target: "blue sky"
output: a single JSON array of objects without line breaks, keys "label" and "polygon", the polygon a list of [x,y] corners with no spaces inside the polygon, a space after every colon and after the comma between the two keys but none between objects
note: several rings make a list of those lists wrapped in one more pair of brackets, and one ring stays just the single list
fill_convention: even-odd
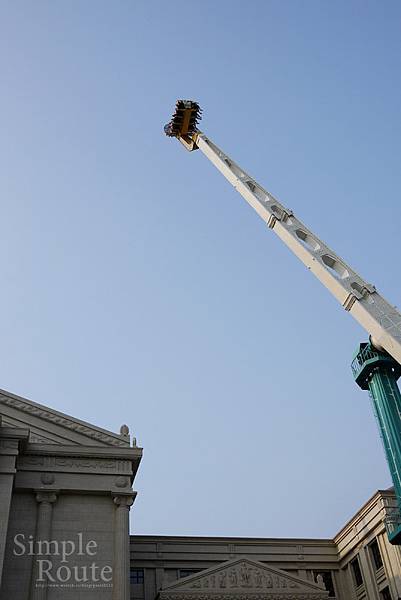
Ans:
[{"label": "blue sky", "polygon": [[205,110],[201,129],[396,305],[401,295],[399,270],[401,121],[401,6],[399,2],[352,1],[150,2],[41,2],[2,2],[0,8],[0,98],[1,296],[0,387],[115,431],[126,421],[145,451],[135,486],[139,493],[132,514],[132,530],[137,533],[297,537],[331,537],[375,490],[391,485],[368,396],[354,385],[350,369],[351,354],[366,335],[271,232],[200,153],[189,153],[162,133],[177,98],[196,98]]}]

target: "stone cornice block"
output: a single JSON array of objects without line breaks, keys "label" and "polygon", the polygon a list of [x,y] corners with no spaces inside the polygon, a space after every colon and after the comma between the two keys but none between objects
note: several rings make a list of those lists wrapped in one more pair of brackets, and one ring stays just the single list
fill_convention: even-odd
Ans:
[{"label": "stone cornice block", "polygon": [[[118,434],[103,429],[55,410],[2,390],[0,390],[0,408],[3,415],[7,420],[16,419],[21,420],[25,419],[27,424],[31,427],[39,426],[39,435],[47,430],[56,437],[67,439],[72,435],[74,443],[86,445],[91,445],[102,446],[113,446],[123,448],[129,447],[129,438],[123,433]],[[43,423],[47,424],[44,428]]]}]

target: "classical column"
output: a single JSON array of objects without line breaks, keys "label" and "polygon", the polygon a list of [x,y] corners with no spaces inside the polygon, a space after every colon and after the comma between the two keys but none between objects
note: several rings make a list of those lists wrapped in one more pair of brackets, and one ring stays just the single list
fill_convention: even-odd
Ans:
[{"label": "classical column", "polygon": [[16,468],[15,468],[18,452],[19,441],[11,439],[0,439],[0,585],[2,580],[2,575],[6,544],[12,493]]},{"label": "classical column", "polygon": [[47,581],[38,581],[40,575],[39,570],[39,564],[38,560],[46,560],[47,556],[43,553],[37,554],[38,550],[38,546],[37,542],[44,541],[50,542],[51,538],[52,518],[53,503],[57,500],[57,494],[53,491],[38,491],[36,494],[36,500],[38,504],[35,543],[35,554],[33,558],[30,600],[46,600],[47,596]]},{"label": "classical column", "polygon": [[113,495],[113,501],[116,506],[115,515],[114,548],[113,585],[113,600],[130,600],[130,579],[129,575],[130,565],[130,556],[129,517],[129,511],[137,493],[135,493]]},{"label": "classical column", "polygon": [[8,528],[9,518],[14,481],[16,470],[16,461],[21,449],[21,442],[28,440],[29,434],[29,430],[20,428],[3,426],[0,414],[0,587],[1,585],[4,559]]}]

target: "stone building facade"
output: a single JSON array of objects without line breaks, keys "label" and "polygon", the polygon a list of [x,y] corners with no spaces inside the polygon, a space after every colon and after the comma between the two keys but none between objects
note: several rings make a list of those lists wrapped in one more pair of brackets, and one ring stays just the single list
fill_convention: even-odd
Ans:
[{"label": "stone building facade", "polygon": [[384,519],[396,508],[395,496],[391,490],[377,492],[344,527],[333,539],[290,539],[195,537],[131,536],[131,599],[136,600],[247,600],[261,600],[329,598],[333,600],[401,600],[401,549],[388,543]]},{"label": "stone building facade", "polygon": [[119,434],[104,430],[59,412],[4,391],[0,391],[0,600],[55,600],[61,598],[67,600],[128,600],[130,596],[129,583],[129,510],[135,497],[132,485],[143,451],[130,442],[128,426],[122,426]]},{"label": "stone building facade", "polygon": [[118,433],[107,431],[36,403],[0,390],[0,600],[325,600],[401,600],[401,550],[388,543],[384,521],[394,513],[396,502],[392,490],[378,491],[343,528],[333,539],[274,539],[262,538],[157,536],[129,535],[129,511],[136,494],[132,486],[143,452],[130,437],[127,425],[123,425]]}]

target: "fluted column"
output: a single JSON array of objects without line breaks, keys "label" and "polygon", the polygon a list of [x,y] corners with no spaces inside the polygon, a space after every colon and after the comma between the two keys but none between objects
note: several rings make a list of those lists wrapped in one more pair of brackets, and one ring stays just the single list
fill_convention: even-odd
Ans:
[{"label": "fluted column", "polygon": [[[40,491],[36,493],[36,500],[38,504],[35,543],[35,549],[38,541],[51,541],[52,517],[53,505],[57,498],[57,493],[48,491]],[[39,564],[38,560],[46,560],[46,556],[42,554],[33,558],[30,600],[47,600],[47,581],[38,581],[39,577]]]},{"label": "fluted column", "polygon": [[115,513],[114,552],[113,583],[113,600],[130,600],[130,580],[129,576],[130,562],[130,550],[129,546],[130,542],[129,531],[129,513],[130,507],[135,499],[136,493],[120,494],[113,496],[113,501],[116,506]]}]

